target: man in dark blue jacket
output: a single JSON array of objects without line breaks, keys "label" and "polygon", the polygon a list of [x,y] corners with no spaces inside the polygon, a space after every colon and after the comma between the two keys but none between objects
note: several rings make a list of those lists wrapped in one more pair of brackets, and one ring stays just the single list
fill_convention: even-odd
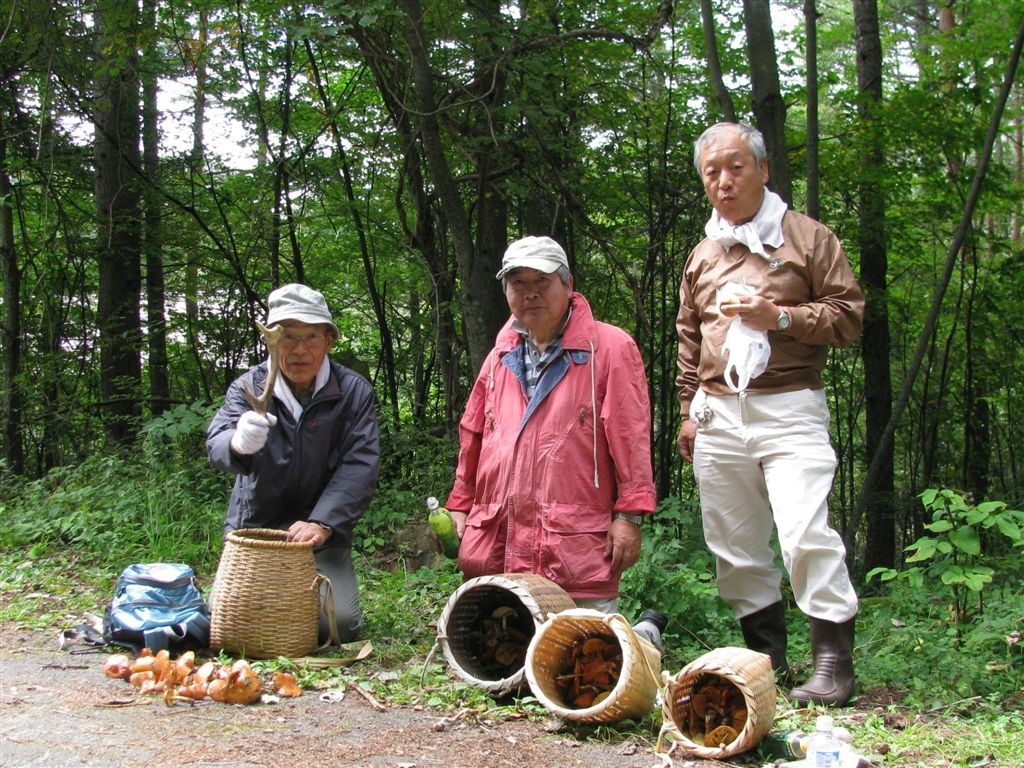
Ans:
[{"label": "man in dark blue jacket", "polygon": [[254,411],[245,390],[261,394],[267,381],[269,361],[255,366],[230,385],[223,405],[208,426],[207,451],[213,466],[236,475],[225,523],[226,532],[242,528],[275,528],[287,531],[287,541],[313,541],[317,570],[331,581],[338,632],[342,642],[356,638],[361,627],[357,581],[351,555],[353,527],[367,509],[378,478],[379,444],[374,391],[365,379],[326,356],[339,333],[321,293],[301,284],[288,284],[269,294],[267,327],[280,325],[283,330],[278,346],[280,368],[265,415]]}]

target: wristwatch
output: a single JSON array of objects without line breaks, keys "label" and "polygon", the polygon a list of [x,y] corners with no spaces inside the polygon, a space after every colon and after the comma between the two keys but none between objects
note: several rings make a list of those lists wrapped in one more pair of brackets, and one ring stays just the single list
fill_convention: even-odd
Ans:
[{"label": "wristwatch", "polygon": [[639,526],[642,524],[643,519],[643,515],[623,512],[617,512],[613,514],[613,520],[624,520]]},{"label": "wristwatch", "polygon": [[791,315],[784,309],[780,311],[777,321],[777,330],[781,332],[787,331],[791,324]]}]

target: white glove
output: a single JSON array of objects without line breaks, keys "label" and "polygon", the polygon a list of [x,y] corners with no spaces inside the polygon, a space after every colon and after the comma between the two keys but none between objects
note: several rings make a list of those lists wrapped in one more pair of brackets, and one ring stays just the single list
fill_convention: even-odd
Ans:
[{"label": "white glove", "polygon": [[277,417],[269,413],[261,415],[251,410],[243,413],[238,422],[234,433],[230,441],[230,447],[234,453],[241,455],[251,455],[262,449],[266,442],[270,428],[277,424]]}]

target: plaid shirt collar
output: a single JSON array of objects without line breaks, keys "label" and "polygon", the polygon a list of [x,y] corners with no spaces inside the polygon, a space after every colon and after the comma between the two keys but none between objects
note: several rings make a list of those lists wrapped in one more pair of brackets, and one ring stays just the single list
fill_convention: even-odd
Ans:
[{"label": "plaid shirt collar", "polygon": [[514,320],[511,327],[522,336],[524,344],[524,371],[527,397],[531,398],[534,393],[542,375],[549,364],[562,353],[562,339],[565,328],[573,312],[570,307],[563,322],[554,338],[543,351],[530,339],[529,332],[518,320]]}]

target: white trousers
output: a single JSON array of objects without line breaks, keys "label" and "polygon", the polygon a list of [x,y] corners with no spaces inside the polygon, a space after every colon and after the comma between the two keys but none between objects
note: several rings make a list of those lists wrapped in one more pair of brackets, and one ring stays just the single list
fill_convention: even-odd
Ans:
[{"label": "white trousers", "polygon": [[829,414],[823,389],[769,394],[708,395],[699,389],[691,408],[691,417],[699,422],[693,464],[700,495],[705,541],[716,559],[719,595],[731,605],[738,619],[781,600],[781,574],[775,564],[771,540],[773,526],[777,528],[782,557],[798,607],[810,617],[841,623],[856,615],[858,602],[845,562],[845,547],[839,534],[829,526],[827,501],[837,463],[828,432]]}]

